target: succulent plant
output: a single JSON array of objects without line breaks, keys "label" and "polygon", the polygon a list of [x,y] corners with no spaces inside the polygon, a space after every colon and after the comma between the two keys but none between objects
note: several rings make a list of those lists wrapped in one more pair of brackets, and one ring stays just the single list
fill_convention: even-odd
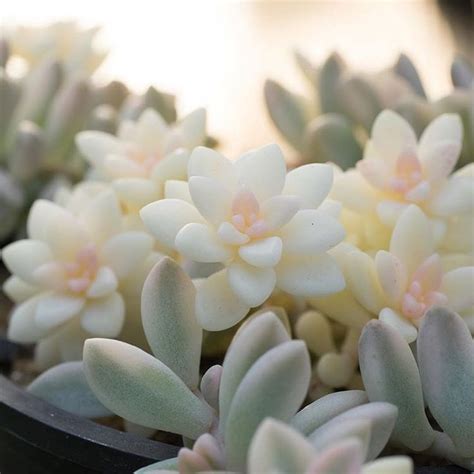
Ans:
[{"label": "succulent plant", "polygon": [[175,250],[190,260],[206,263],[221,263],[224,268],[208,278],[197,281],[196,315],[201,326],[206,330],[215,331],[227,329],[242,320],[249,310],[264,303],[276,288],[295,296],[305,297],[329,294],[344,289],[344,279],[336,263],[327,252],[344,238],[344,231],[337,219],[339,206],[324,200],[332,185],[332,167],[324,164],[312,164],[287,172],[283,156],[278,146],[273,144],[247,152],[234,163],[215,151],[204,147],[196,147],[190,157],[187,171],[189,183],[183,182],[179,196],[171,188],[165,189],[165,198],[145,206],[140,213],[145,225],[160,243]]},{"label": "succulent plant", "polygon": [[419,134],[432,119],[443,113],[452,112],[460,114],[466,131],[459,167],[470,162],[474,154],[473,73],[473,67],[466,58],[458,57],[453,61],[451,72],[454,88],[452,94],[435,101],[430,101],[427,97],[416,68],[408,56],[401,54],[393,67],[374,74],[363,74],[350,71],[341,57],[336,53],[331,54],[320,68],[316,68],[300,53],[296,53],[295,58],[311,88],[310,98],[306,98],[289,91],[273,80],[268,80],[265,85],[264,93],[269,115],[282,135],[298,153],[302,162],[319,162],[332,161],[344,169],[352,167],[362,156],[362,150],[376,116],[385,108],[392,109],[405,117]]},{"label": "succulent plant", "polygon": [[[96,85],[91,75],[104,56],[92,46],[96,29],[81,31],[69,24],[57,24],[44,29],[29,29],[21,28],[0,39],[0,143],[0,214],[2,221],[0,232],[0,242],[8,241],[14,232],[19,233],[27,210],[37,197],[49,197],[63,181],[76,182],[83,177],[86,167],[74,144],[74,138],[77,132],[85,128],[114,133],[120,116],[134,119],[147,107],[155,108],[170,122],[176,119],[173,97],[150,88],[143,96],[130,95],[125,85],[115,80],[104,86]],[[19,55],[25,59],[26,71],[19,75],[15,69],[15,59]]]},{"label": "succulent plant", "polygon": [[[432,121],[423,131],[419,141],[409,123],[394,111],[384,110],[377,117],[372,128],[370,139],[366,143],[363,159],[357,163],[357,167],[346,172],[337,174],[331,197],[341,202],[347,211],[355,214],[358,219],[357,225],[363,229],[358,232],[363,234],[355,244],[361,247],[380,249],[386,247],[390,232],[402,212],[411,204],[417,204],[431,220],[438,247],[450,252],[472,253],[474,242],[468,233],[473,224],[474,196],[474,165],[469,165],[451,174],[458,159],[463,135],[462,122],[457,114],[443,114]],[[459,228],[464,228],[465,239],[459,239]],[[358,233],[355,228],[351,233]]]},{"label": "succulent plant", "polygon": [[297,320],[295,326],[295,337],[304,340],[314,360],[310,390],[308,395],[310,399],[317,399],[335,390],[344,388],[359,389],[363,388],[358,370],[358,342],[361,329],[342,325],[334,322],[323,313],[314,309],[310,309],[302,313]]},{"label": "succulent plant", "polygon": [[373,460],[386,444],[395,422],[397,410],[388,403],[367,404],[365,392],[356,390],[338,393],[323,398],[298,411],[307,394],[310,377],[309,355],[302,341],[292,341],[280,318],[269,310],[249,318],[235,335],[222,364],[213,366],[205,372],[201,379],[199,373],[202,333],[194,314],[195,287],[178,264],[165,256],[153,269],[144,285],[142,299],[142,322],[153,356],[123,342],[106,339],[88,339],[84,349],[84,362],[65,363],[42,374],[30,387],[30,391],[59,406],[82,416],[101,416],[113,412],[136,424],[182,435],[186,446],[195,441],[193,449],[182,448],[177,461],[186,472],[192,472],[207,464],[208,470],[225,468],[245,471],[249,446],[260,423],[269,417],[286,422],[309,439],[317,452],[345,438],[359,438],[357,458]]},{"label": "succulent plant", "polygon": [[471,255],[457,255],[454,259],[450,256],[437,253],[432,229],[428,219],[417,206],[411,205],[401,214],[393,231],[388,251],[380,250],[373,256],[358,249],[349,250],[346,257],[345,270],[348,287],[358,302],[375,316],[398,329],[405,339],[411,344],[417,337],[417,328],[422,320],[426,311],[432,306],[443,305],[462,314],[470,328],[474,332],[472,312],[474,307],[474,295],[472,288],[474,277],[474,266]]},{"label": "succulent plant", "polygon": [[135,294],[139,297],[144,279],[151,266],[161,255],[153,251],[153,238],[145,232],[127,229],[118,199],[112,190],[99,183],[85,182],[77,186],[67,198],[63,195],[63,205],[45,200],[37,200],[30,211],[28,219],[28,238],[11,243],[2,250],[3,261],[13,275],[4,283],[4,291],[16,304],[9,321],[8,336],[11,341],[28,344],[38,342],[36,349],[36,362],[42,369],[64,360],[81,360],[84,340],[90,336],[115,337],[124,332],[127,319],[134,319],[134,312],[130,306]]},{"label": "succulent plant", "polygon": [[[383,321],[372,321],[365,328],[360,339],[359,354],[361,372],[369,400],[390,402],[399,408],[399,413],[391,439],[396,444],[414,452],[421,452],[447,459],[472,471],[474,467],[474,348],[473,339],[463,319],[455,313],[442,307],[434,307],[428,311],[420,326],[416,347],[411,347],[397,331]],[[431,417],[427,416],[426,407]]]},{"label": "succulent plant", "polygon": [[[365,463],[366,459],[372,459],[388,439],[392,428],[392,419],[397,415],[390,404],[372,404],[359,405],[338,415],[328,416],[328,420],[307,435],[299,431],[297,427],[268,417],[259,425],[248,449],[246,465],[237,471],[252,474],[268,474],[276,472],[306,474],[314,473],[341,474],[382,474],[387,473],[408,474],[413,472],[413,464],[410,458],[403,456],[392,456]],[[146,474],[173,472],[196,474],[200,472],[219,472],[227,467],[226,460],[219,451],[219,444],[213,437],[206,433],[198,439],[192,449],[186,448],[181,449],[176,459],[160,462],[136,471],[136,474]],[[333,408],[337,407],[337,394],[326,397],[325,404]],[[322,413],[312,412],[316,417]]]},{"label": "succulent plant", "polygon": [[158,112],[150,108],[142,112],[136,121],[124,120],[119,124],[117,136],[101,131],[83,131],[77,135],[76,142],[80,150],[92,167],[92,173],[96,179],[111,182],[121,201],[129,213],[138,217],[139,210],[147,204],[163,198],[165,191],[180,196],[187,177],[187,166],[190,152],[194,147],[206,143],[206,113],[204,109],[198,109],[185,117],[177,123],[170,126]]}]

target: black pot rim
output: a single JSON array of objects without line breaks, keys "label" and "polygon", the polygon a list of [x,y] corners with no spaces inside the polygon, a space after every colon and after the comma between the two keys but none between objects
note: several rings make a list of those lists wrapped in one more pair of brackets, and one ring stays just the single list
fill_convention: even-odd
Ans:
[{"label": "black pot rim", "polygon": [[[77,416],[60,409],[40,399],[17,386],[6,378],[0,375],[0,434],[7,439],[13,439],[26,449],[42,451],[54,457],[84,468],[84,472],[104,472],[129,473],[139,468],[155,462],[175,457],[180,447],[143,438],[133,434],[119,431]],[[0,459],[9,454],[5,445],[5,451],[2,455],[2,442],[0,442]]]}]

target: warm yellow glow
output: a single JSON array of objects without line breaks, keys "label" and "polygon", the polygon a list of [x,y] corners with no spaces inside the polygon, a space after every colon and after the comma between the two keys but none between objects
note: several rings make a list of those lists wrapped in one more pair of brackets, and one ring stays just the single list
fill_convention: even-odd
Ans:
[{"label": "warm yellow glow", "polygon": [[66,18],[75,19],[87,26],[97,24],[104,26],[102,39],[112,52],[99,73],[104,78],[120,77],[139,91],[150,83],[178,95],[179,109],[183,113],[199,106],[207,106],[209,113],[209,131],[222,139],[226,151],[232,155],[247,148],[279,139],[267,117],[262,98],[263,81],[270,76],[298,90],[303,90],[304,84],[290,54],[296,47],[315,61],[321,61],[334,49],[340,51],[354,68],[371,71],[391,64],[400,50],[408,53],[419,67],[430,94],[439,96],[449,91],[449,67],[455,49],[452,39],[433,1],[339,1],[289,2],[167,1],[139,0],[123,2],[88,0],[75,1],[45,0],[34,2],[30,0],[16,0],[2,3],[3,24],[37,24]]}]

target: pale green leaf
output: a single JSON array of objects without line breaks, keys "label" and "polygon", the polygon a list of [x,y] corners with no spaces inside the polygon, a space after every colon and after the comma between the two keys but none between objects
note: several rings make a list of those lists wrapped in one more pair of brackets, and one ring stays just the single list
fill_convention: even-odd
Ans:
[{"label": "pale green leaf", "polygon": [[244,466],[248,448],[251,440],[259,424],[267,417],[272,417],[286,422],[293,416],[304,400],[308,389],[310,378],[310,360],[305,344],[301,341],[288,341],[269,350],[256,361],[242,380],[233,398],[225,426],[224,435],[228,465],[231,469],[238,469]]},{"label": "pale green leaf", "polygon": [[195,289],[191,280],[180,266],[168,257],[164,257],[153,268],[145,281],[142,293],[142,322],[147,340],[155,356],[176,374],[193,390],[198,387],[202,336],[202,330],[195,317]]},{"label": "pale green leaf", "polygon": [[182,380],[160,361],[140,349],[123,342],[107,339],[88,339],[84,346],[84,368],[88,383],[101,402],[113,412],[133,422],[147,427],[175,433],[194,439],[210,429],[213,418],[212,409],[192,393]]},{"label": "pale green leaf", "polygon": [[101,403],[94,394],[87,382],[83,369],[83,365],[81,361],[61,363],[44,372],[31,383],[28,388],[29,392],[59,408],[79,416],[90,418],[97,418],[111,415],[113,413]]},{"label": "pale green leaf", "polygon": [[408,344],[398,331],[387,324],[377,320],[374,320],[367,324],[361,336],[359,347],[359,363],[364,384],[370,401],[385,401],[397,406],[399,413],[392,437],[395,441],[416,451],[424,450],[430,446],[434,438],[434,433],[426,417],[420,377],[415,359]]}]

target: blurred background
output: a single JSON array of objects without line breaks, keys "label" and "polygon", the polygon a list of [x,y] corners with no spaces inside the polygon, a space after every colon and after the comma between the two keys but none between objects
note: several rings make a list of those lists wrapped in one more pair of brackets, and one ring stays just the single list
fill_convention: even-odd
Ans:
[{"label": "blurred background", "polygon": [[53,21],[74,19],[82,26],[102,25],[98,44],[111,52],[96,75],[99,80],[120,79],[140,93],[150,84],[177,96],[179,116],[201,105],[208,109],[209,131],[221,141],[223,149],[232,156],[249,147],[276,140],[282,142],[265,109],[262,90],[265,78],[272,77],[298,93],[307,86],[294,62],[292,52],[297,48],[314,62],[319,63],[335,50],[342,54],[349,65],[356,70],[370,72],[391,65],[402,51],[409,55],[418,68],[430,99],[435,99],[450,92],[450,65],[456,51],[472,56],[472,5],[468,0],[441,2],[425,0],[385,1],[266,1],[240,2],[218,1],[160,1],[138,0],[123,2],[84,0],[79,2],[15,0],[11,2],[2,2],[0,20],[2,28],[7,30],[16,25],[43,25]]}]

